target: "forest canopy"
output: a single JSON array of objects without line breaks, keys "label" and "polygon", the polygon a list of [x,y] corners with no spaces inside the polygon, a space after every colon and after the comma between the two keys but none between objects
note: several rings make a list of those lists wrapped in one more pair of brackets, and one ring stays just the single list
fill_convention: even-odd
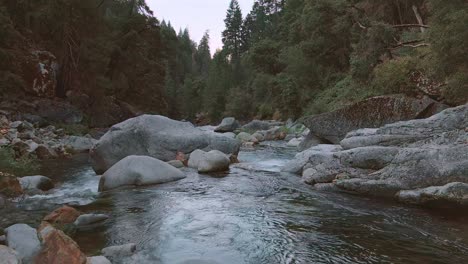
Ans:
[{"label": "forest canopy", "polygon": [[175,30],[170,22],[157,20],[157,10],[151,10],[143,0],[0,0],[0,96],[20,96],[24,94],[27,77],[23,65],[32,50],[47,50],[56,56],[59,66],[56,96],[65,98],[70,91],[89,95],[91,108],[98,112],[102,101],[111,97],[134,106],[142,111],[167,115],[174,118],[194,119],[201,114],[214,122],[227,115],[241,119],[260,118],[292,118],[329,111],[370,96],[399,93],[416,95],[427,89],[443,91],[435,98],[451,105],[466,103],[468,95],[468,1],[462,0],[255,0],[251,12],[243,14],[236,0],[230,2],[226,14],[223,47],[211,56],[208,31],[198,44],[192,40],[188,29]]}]

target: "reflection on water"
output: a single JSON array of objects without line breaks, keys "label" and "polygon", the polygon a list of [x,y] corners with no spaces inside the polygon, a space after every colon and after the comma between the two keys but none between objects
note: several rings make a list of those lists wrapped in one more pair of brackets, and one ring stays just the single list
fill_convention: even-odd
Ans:
[{"label": "reflection on water", "polygon": [[188,177],[178,182],[149,187],[124,189],[98,195],[96,191],[98,179],[86,164],[64,172],[63,184],[49,195],[31,197],[20,203],[20,211],[37,201],[50,205],[62,201],[83,204],[94,202],[79,209],[85,212],[90,211],[104,212],[111,216],[104,226],[97,229],[80,232],[75,238],[86,253],[95,255],[104,246],[132,242],[138,245],[139,250],[132,258],[119,260],[123,263],[443,263],[466,263],[468,259],[468,223],[466,218],[447,219],[420,209],[406,207],[392,203],[375,201],[371,199],[347,195],[317,192],[302,183],[298,177],[280,173],[279,168],[294,155],[292,150],[273,144],[242,152],[239,157],[243,164],[232,167],[230,173],[213,177],[186,170]]}]

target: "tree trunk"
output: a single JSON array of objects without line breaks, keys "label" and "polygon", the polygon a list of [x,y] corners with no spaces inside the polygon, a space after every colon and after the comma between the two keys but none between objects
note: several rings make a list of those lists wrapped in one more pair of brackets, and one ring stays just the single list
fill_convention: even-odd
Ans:
[{"label": "tree trunk", "polygon": [[420,25],[421,25],[420,29],[423,34],[425,31],[424,22],[419,12],[417,7],[415,6],[417,5],[413,5],[412,8],[417,20],[419,24]]}]

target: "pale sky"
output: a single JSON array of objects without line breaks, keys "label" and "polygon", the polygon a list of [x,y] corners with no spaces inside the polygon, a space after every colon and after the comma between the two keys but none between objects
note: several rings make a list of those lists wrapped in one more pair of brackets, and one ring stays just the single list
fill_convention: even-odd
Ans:
[{"label": "pale sky", "polygon": [[[224,21],[230,0],[147,0],[148,4],[153,11],[155,16],[161,21],[164,19],[171,22],[171,23],[178,33],[179,28],[188,28],[192,39],[198,43],[206,30],[209,30],[211,39],[210,44],[211,52],[214,53],[217,49],[222,47],[221,33],[224,29]],[[254,0],[238,0],[244,17],[251,10]]]}]

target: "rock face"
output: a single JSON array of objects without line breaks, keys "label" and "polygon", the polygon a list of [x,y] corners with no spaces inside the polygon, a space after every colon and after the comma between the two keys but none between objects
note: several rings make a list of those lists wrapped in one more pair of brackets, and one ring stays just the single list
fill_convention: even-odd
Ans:
[{"label": "rock face", "polygon": [[201,150],[197,150],[190,154],[190,158],[188,164],[189,167],[194,168],[198,170],[198,172],[204,173],[213,172],[225,171],[229,169],[230,161],[229,157],[228,157],[223,153],[217,150],[213,150],[209,152],[205,152]]},{"label": "rock face", "polygon": [[44,176],[38,175],[36,176],[29,176],[23,177],[19,179],[21,186],[24,190],[36,190],[47,191],[53,188],[54,188],[54,184],[52,182],[50,178]]},{"label": "rock face", "polygon": [[179,170],[163,161],[147,156],[128,156],[117,163],[104,173],[100,180],[99,187],[99,191],[104,191],[114,189],[122,186],[131,185],[141,186],[142,185],[149,185],[165,183],[178,180],[185,178],[185,175]]},{"label": "rock face", "polygon": [[222,132],[220,133],[228,132],[232,132],[239,128],[240,126],[239,122],[234,118],[232,117],[226,117],[228,118],[224,118],[221,123],[215,130],[215,132]]},{"label": "rock face", "polygon": [[43,229],[40,233],[42,239],[43,245],[40,253],[36,257],[34,263],[39,264],[58,263],[81,264],[85,264],[87,260],[85,254],[81,252],[79,246],[71,238],[66,235],[61,231],[56,229],[49,225]]},{"label": "rock face", "polygon": [[10,248],[6,247],[7,246],[0,245],[0,263],[3,264],[20,264],[22,263],[20,259],[18,257],[16,252]]},{"label": "rock face", "polygon": [[6,245],[17,252],[17,256],[20,258],[23,263],[30,263],[32,260],[41,249],[41,244],[38,237],[35,229],[25,224],[16,224],[5,229],[6,239]]},{"label": "rock face", "polygon": [[56,74],[58,70],[58,66],[56,57],[51,53],[47,51],[41,51],[37,50],[32,52],[27,64],[28,69],[26,72],[25,78],[28,84],[28,88],[27,92],[37,96],[42,97],[53,98],[56,94],[57,79]]},{"label": "rock face", "polygon": [[[377,129],[362,129],[349,133],[341,143],[342,146],[347,149],[365,146],[379,145],[382,146],[407,146],[413,143],[420,142],[416,145],[422,145],[431,143],[423,141],[433,139],[433,145],[441,145],[448,144],[455,140],[451,135],[459,130],[462,135],[468,123],[468,107],[465,105],[458,107],[448,109],[440,113],[425,119],[405,121],[389,124]],[[436,140],[437,136],[439,141]]]},{"label": "rock face", "polygon": [[[468,104],[454,108],[451,108],[425,119],[404,121],[386,125],[377,129],[361,129],[349,133],[341,143],[345,150],[339,150],[331,154],[324,151],[316,152],[317,146],[297,155],[295,160],[289,163],[284,169],[298,174],[302,173],[305,181],[312,184],[321,183],[316,179],[322,179],[329,183],[333,182],[340,189],[366,195],[382,197],[391,197],[404,202],[442,206],[449,204],[459,206],[467,206],[466,199],[468,192]],[[327,172],[332,172],[330,177],[325,177]]]},{"label": "rock face", "polygon": [[468,184],[464,183],[457,182],[453,182],[442,186],[431,187],[420,189],[413,190],[401,191],[397,194],[397,198],[401,201],[407,203],[418,204],[422,204],[429,205],[438,203],[438,204],[442,203],[454,206],[464,206],[468,205]]},{"label": "rock face", "polygon": [[175,121],[163,116],[144,115],[130,119],[114,126],[103,136],[93,148],[90,153],[94,170],[99,174],[104,172],[120,160],[131,155],[141,155],[153,157],[165,161],[174,160],[178,151],[187,154],[192,152],[197,149],[201,149],[206,151],[213,150],[218,150],[228,154],[237,154],[241,144],[236,140],[211,132],[203,131],[186,122]]},{"label": "rock face", "polygon": [[326,140],[332,143],[337,144],[345,137],[348,132],[362,128],[376,128],[381,126],[399,121],[422,118],[428,117],[442,110],[444,106],[429,98],[417,99],[404,96],[382,96],[372,98],[332,112],[313,116],[304,119],[304,123],[314,135]]}]

